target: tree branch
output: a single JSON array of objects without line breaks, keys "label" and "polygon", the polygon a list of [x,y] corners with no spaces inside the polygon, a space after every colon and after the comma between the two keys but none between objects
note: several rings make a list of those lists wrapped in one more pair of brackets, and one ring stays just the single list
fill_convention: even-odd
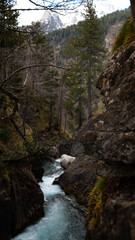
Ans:
[{"label": "tree branch", "polygon": [[61,67],[51,64],[39,64],[35,65],[31,65],[22,67],[16,70],[9,76],[3,81],[0,87],[1,90],[5,84],[16,74],[19,72],[29,68],[42,67],[46,67],[44,66],[49,67],[51,67],[65,70],[69,70],[69,68],[67,69],[63,67],[59,66]]},{"label": "tree branch", "polygon": [[[14,12],[14,11],[33,11],[36,10],[37,12],[38,10],[48,10],[48,9],[42,8],[40,9],[40,8],[16,8],[16,9],[6,9],[6,10],[2,10],[2,9],[0,9],[0,13],[4,13],[4,12]],[[51,10],[49,9],[49,10]]]},{"label": "tree branch", "polygon": [[[35,156],[36,154],[45,149],[43,148],[39,149],[39,150],[28,155],[18,159],[6,159],[0,160],[0,162],[5,162],[5,163],[9,162],[10,163],[14,163],[24,161],[28,158]],[[49,151],[50,150],[46,151],[46,153],[49,152]]]},{"label": "tree branch", "polygon": [[35,11],[47,10],[47,11],[49,10],[53,12],[55,12],[62,15],[66,15],[58,12],[61,10],[63,11],[66,10],[70,10],[72,11],[76,9],[80,6],[86,1],[84,0],[63,0],[59,2],[51,1],[45,1],[50,4],[47,5],[49,6],[47,6],[40,4],[36,3],[35,1],[29,0],[29,2],[30,2],[38,8],[21,8],[5,9],[0,9],[0,13],[8,12],[21,11],[33,11],[37,10]]}]

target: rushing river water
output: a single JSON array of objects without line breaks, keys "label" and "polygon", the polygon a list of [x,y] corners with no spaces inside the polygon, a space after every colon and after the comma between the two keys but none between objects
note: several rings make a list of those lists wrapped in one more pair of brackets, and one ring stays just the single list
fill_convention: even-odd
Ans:
[{"label": "rushing river water", "polygon": [[61,189],[59,185],[54,185],[52,184],[55,178],[59,176],[63,171],[60,165],[60,159],[56,159],[55,163],[47,163],[45,166],[45,170],[42,183],[39,184],[44,194],[45,204],[44,203],[45,213],[45,217],[44,217],[34,225],[28,227],[25,231],[11,240],[84,240],[86,233],[85,223],[85,219],[83,215],[83,211],[78,211],[78,204],[72,199],[67,197]]}]

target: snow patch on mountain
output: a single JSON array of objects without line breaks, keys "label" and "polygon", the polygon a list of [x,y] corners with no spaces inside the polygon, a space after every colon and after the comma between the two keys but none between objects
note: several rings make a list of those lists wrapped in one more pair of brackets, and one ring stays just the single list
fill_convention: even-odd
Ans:
[{"label": "snow patch on mountain", "polygon": [[[82,5],[75,10],[76,11],[68,12],[60,12],[64,15],[60,15],[56,13],[48,11],[46,11],[41,19],[41,21],[43,28],[46,32],[51,32],[51,31],[66,27],[71,25],[76,24],[80,21],[82,21],[84,18],[82,14],[83,13],[85,12],[85,7],[86,6]],[[119,2],[118,0],[95,0],[94,2],[94,6],[98,17],[102,17],[102,16],[113,12],[117,10],[121,10],[124,9],[123,6],[127,6],[120,3],[118,3]],[[127,0],[123,0],[123,4],[125,2],[127,2]],[[117,1],[117,3],[116,5],[116,1]],[[129,6],[128,4],[127,7]]]},{"label": "snow patch on mountain", "polygon": [[60,15],[54,12],[49,11],[45,11],[40,21],[41,23],[41,25],[44,31],[46,32],[50,32],[56,30],[57,30],[64,27],[64,25],[60,18]]}]

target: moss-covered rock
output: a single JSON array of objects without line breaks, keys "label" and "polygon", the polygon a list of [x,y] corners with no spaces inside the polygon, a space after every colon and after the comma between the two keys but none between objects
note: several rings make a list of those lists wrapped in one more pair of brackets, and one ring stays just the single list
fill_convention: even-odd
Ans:
[{"label": "moss-covered rock", "polygon": [[120,31],[115,40],[112,51],[112,54],[116,51],[122,48],[126,45],[126,46],[130,44],[134,39],[135,41],[135,34],[134,30],[133,21],[131,17],[130,19],[125,22],[122,27]]},{"label": "moss-covered rock", "polygon": [[[98,240],[102,239],[106,240],[110,239],[111,240],[133,240],[135,236],[134,227],[135,211],[135,204],[134,185],[134,177],[122,177],[106,178],[105,180],[105,184],[98,196],[94,200],[94,204],[92,207],[92,200],[95,194],[93,195],[95,191],[96,185],[91,193],[90,200],[90,204],[89,206],[91,210],[90,213],[92,214],[89,216],[94,216],[94,223],[94,228],[91,228],[91,224],[93,224],[93,222],[90,222],[90,229],[88,224],[88,230],[86,240]],[[98,208],[95,207],[95,203],[98,203]]]},{"label": "moss-covered rock", "polygon": [[104,203],[102,195],[102,192],[104,188],[106,183],[104,178],[100,177],[98,177],[98,179],[94,187],[90,192],[88,196],[88,206],[86,215],[87,217],[87,227],[89,231],[93,231],[96,225],[100,218],[103,211],[103,207]]}]

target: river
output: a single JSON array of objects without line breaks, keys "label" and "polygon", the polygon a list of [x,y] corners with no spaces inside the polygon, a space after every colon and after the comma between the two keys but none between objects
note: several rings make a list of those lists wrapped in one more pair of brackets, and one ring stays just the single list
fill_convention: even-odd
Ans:
[{"label": "river", "polygon": [[45,172],[44,170],[43,182],[40,183],[40,186],[43,192],[45,201],[44,205],[45,213],[45,217],[41,218],[37,223],[29,227],[22,233],[11,239],[13,240],[85,240],[86,231],[84,213],[84,209],[79,206],[73,198],[67,197],[58,184],[52,185],[55,178],[62,174],[63,170],[60,165],[60,159],[56,159],[54,163],[48,163],[44,166]]}]

